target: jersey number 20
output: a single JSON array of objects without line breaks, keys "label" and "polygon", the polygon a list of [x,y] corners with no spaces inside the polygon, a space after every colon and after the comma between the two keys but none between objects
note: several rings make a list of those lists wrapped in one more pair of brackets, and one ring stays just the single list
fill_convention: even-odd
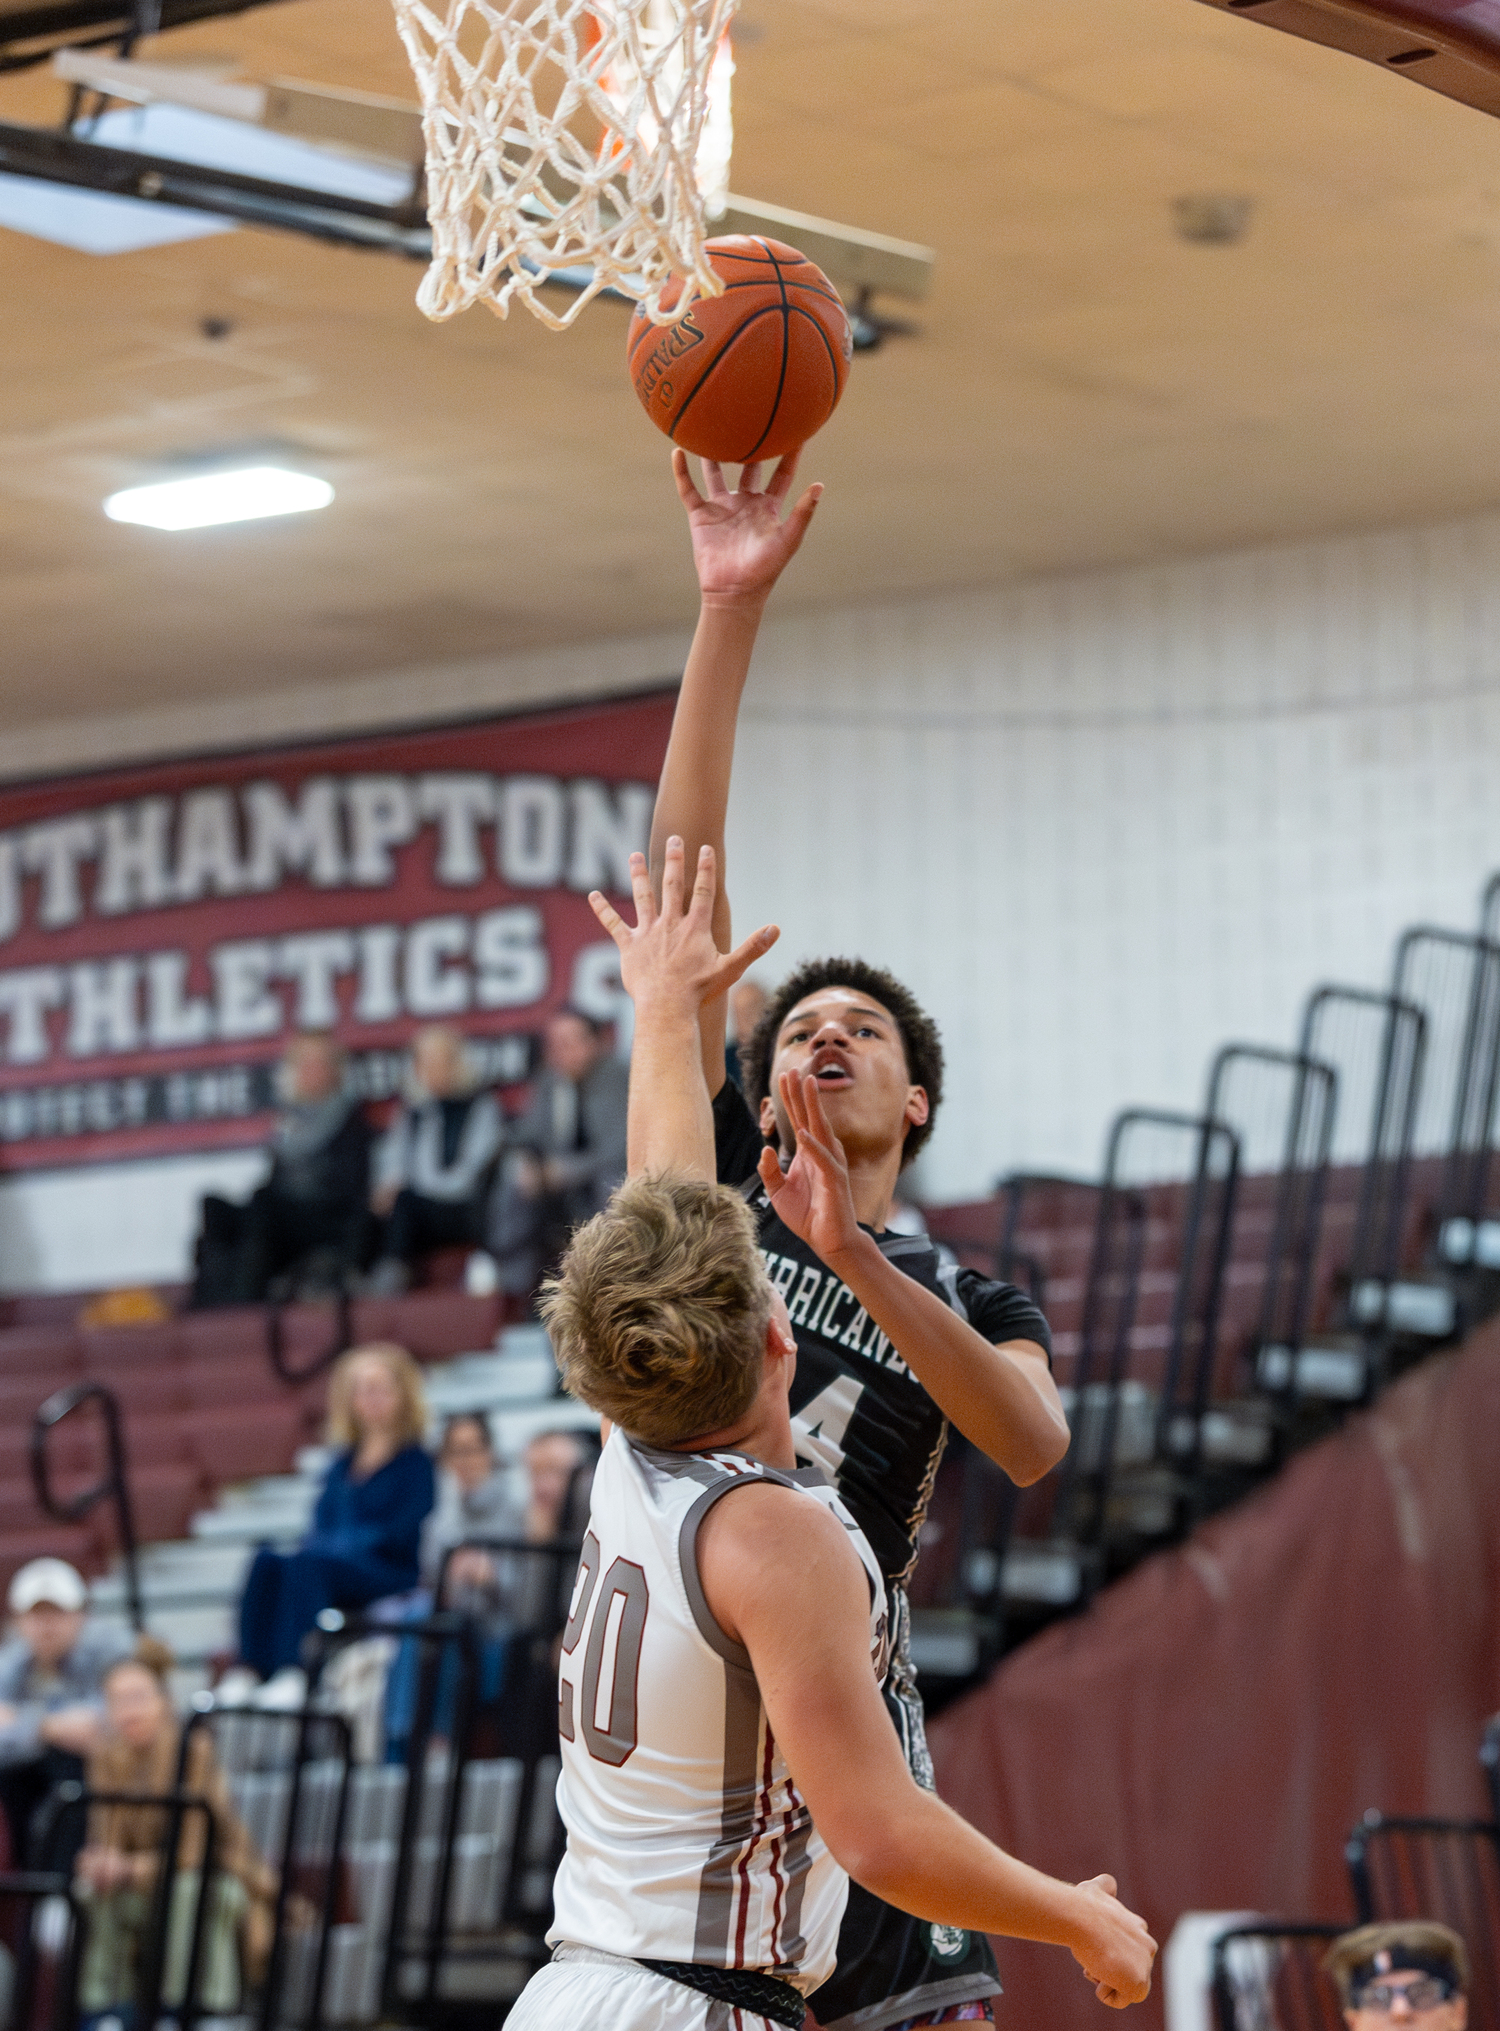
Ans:
[{"label": "jersey number 20", "polygon": [[[639,1565],[616,1557],[599,1585],[601,1548],[592,1531],[584,1542],[573,1603],[562,1642],[564,1657],[574,1654],[587,1631],[577,1717],[589,1755],[615,1768],[625,1763],[637,1745],[637,1695],[639,1667],[649,1596],[645,1573]],[[575,1740],[573,1683],[565,1669],[560,1684],[559,1730],[565,1740]],[[601,1719],[599,1698],[608,1655],[608,1699]]]}]

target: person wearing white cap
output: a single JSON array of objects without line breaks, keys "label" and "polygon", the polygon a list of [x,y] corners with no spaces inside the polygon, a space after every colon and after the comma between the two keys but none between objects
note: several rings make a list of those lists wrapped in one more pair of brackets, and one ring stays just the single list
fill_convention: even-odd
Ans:
[{"label": "person wearing white cap", "polygon": [[83,1775],[83,1759],[96,1745],[102,1712],[102,1678],[109,1666],[134,1648],[130,1631],[93,1622],[86,1616],[87,1588],[78,1570],[60,1558],[42,1557],[25,1564],[13,1577],[7,1594],[13,1632],[0,1646],[0,1802],[9,1823],[13,1867],[26,1863],[31,1818],[54,1784]]}]

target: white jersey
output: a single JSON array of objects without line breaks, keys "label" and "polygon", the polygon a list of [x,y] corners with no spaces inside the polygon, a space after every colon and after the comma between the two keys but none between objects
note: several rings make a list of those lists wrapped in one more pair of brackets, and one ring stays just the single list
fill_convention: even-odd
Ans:
[{"label": "white jersey", "polygon": [[809,1993],[831,1974],[849,1881],[816,1831],[769,1728],[747,1652],[727,1638],[709,1611],[699,1576],[695,1541],[701,1520],[716,1502],[751,1479],[794,1487],[838,1516],[871,1578],[870,1648],[877,1677],[883,1677],[886,1645],[884,1581],[865,1538],[817,1467],[784,1474],[737,1453],[687,1454],[641,1448],[615,1429],[604,1449],[593,1483],[591,1514],[561,1657],[559,1710],[562,1762],[557,1798],[569,1841],[557,1878],[551,1943],[573,1942],[623,1956],[759,1971]]}]

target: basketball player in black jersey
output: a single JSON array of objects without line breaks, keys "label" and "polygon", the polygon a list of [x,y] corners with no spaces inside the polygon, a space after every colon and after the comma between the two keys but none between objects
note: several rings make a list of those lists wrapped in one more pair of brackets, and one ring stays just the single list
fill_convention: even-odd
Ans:
[{"label": "basketball player in black jersey", "polygon": [[[935,1026],[900,982],[861,960],[831,959],[802,967],[777,991],[743,1057],[745,1093],[726,1075],[724,1002],[706,1008],[701,1027],[702,1068],[713,1104],[720,1181],[741,1187],[757,1214],[765,1263],[788,1308],[799,1352],[791,1406],[799,1453],[825,1466],[877,1553],[889,1586],[894,1655],[886,1702],[917,1781],[932,1785],[920,1703],[908,1659],[905,1587],[950,1421],[1022,1486],[1036,1481],[1063,1456],[1069,1433],[1050,1370],[1050,1339],[1044,1317],[1022,1293],[969,1271],[946,1269],[931,1242],[886,1230],[899,1175],[930,1133],[942,1086],[942,1052]],[[672,465],[689,523],[703,604],[677,705],[652,828],[652,871],[658,887],[667,837],[681,835],[692,865],[702,845],[714,847],[720,869],[738,706],[765,601],[810,526],[822,489],[810,487],[783,518],[797,459],[782,460],[768,480],[749,467],[731,492],[717,466],[705,462],[700,493],[679,450]],[[892,2031],[989,2016],[1000,1986],[985,1939],[914,1919],[852,1884],[835,1974],[814,1996],[813,2015],[831,2031]],[[715,941],[731,948],[728,902],[721,883],[715,906]],[[817,1166],[794,1163],[802,1141],[820,1154]],[[804,1097],[809,1073],[818,1099]]]}]

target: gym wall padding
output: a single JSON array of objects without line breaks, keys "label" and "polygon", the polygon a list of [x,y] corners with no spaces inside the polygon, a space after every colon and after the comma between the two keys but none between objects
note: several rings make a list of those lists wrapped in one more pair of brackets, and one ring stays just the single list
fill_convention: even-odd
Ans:
[{"label": "gym wall padding", "polygon": [[[1353,1920],[1343,1841],[1367,1807],[1394,1814],[1489,1817],[1477,1750],[1483,1722],[1500,1704],[1500,1323],[1493,1323],[1457,1352],[1426,1362],[1335,1436],[1299,1455],[1272,1485],[1108,1590],[1087,1614],[1029,1643],[931,1729],[939,1790],[992,1838],[1033,1864],[1074,1881],[1108,1870],[1163,1944],[1183,1910],[1256,1910],[1273,1915]],[[1008,1997],[997,2009],[1000,2023],[1096,2031],[1107,2019],[1066,1951],[1002,1941],[997,1945]],[[1164,2023],[1159,1979],[1149,2003],[1128,2018],[1143,2031]]]}]

